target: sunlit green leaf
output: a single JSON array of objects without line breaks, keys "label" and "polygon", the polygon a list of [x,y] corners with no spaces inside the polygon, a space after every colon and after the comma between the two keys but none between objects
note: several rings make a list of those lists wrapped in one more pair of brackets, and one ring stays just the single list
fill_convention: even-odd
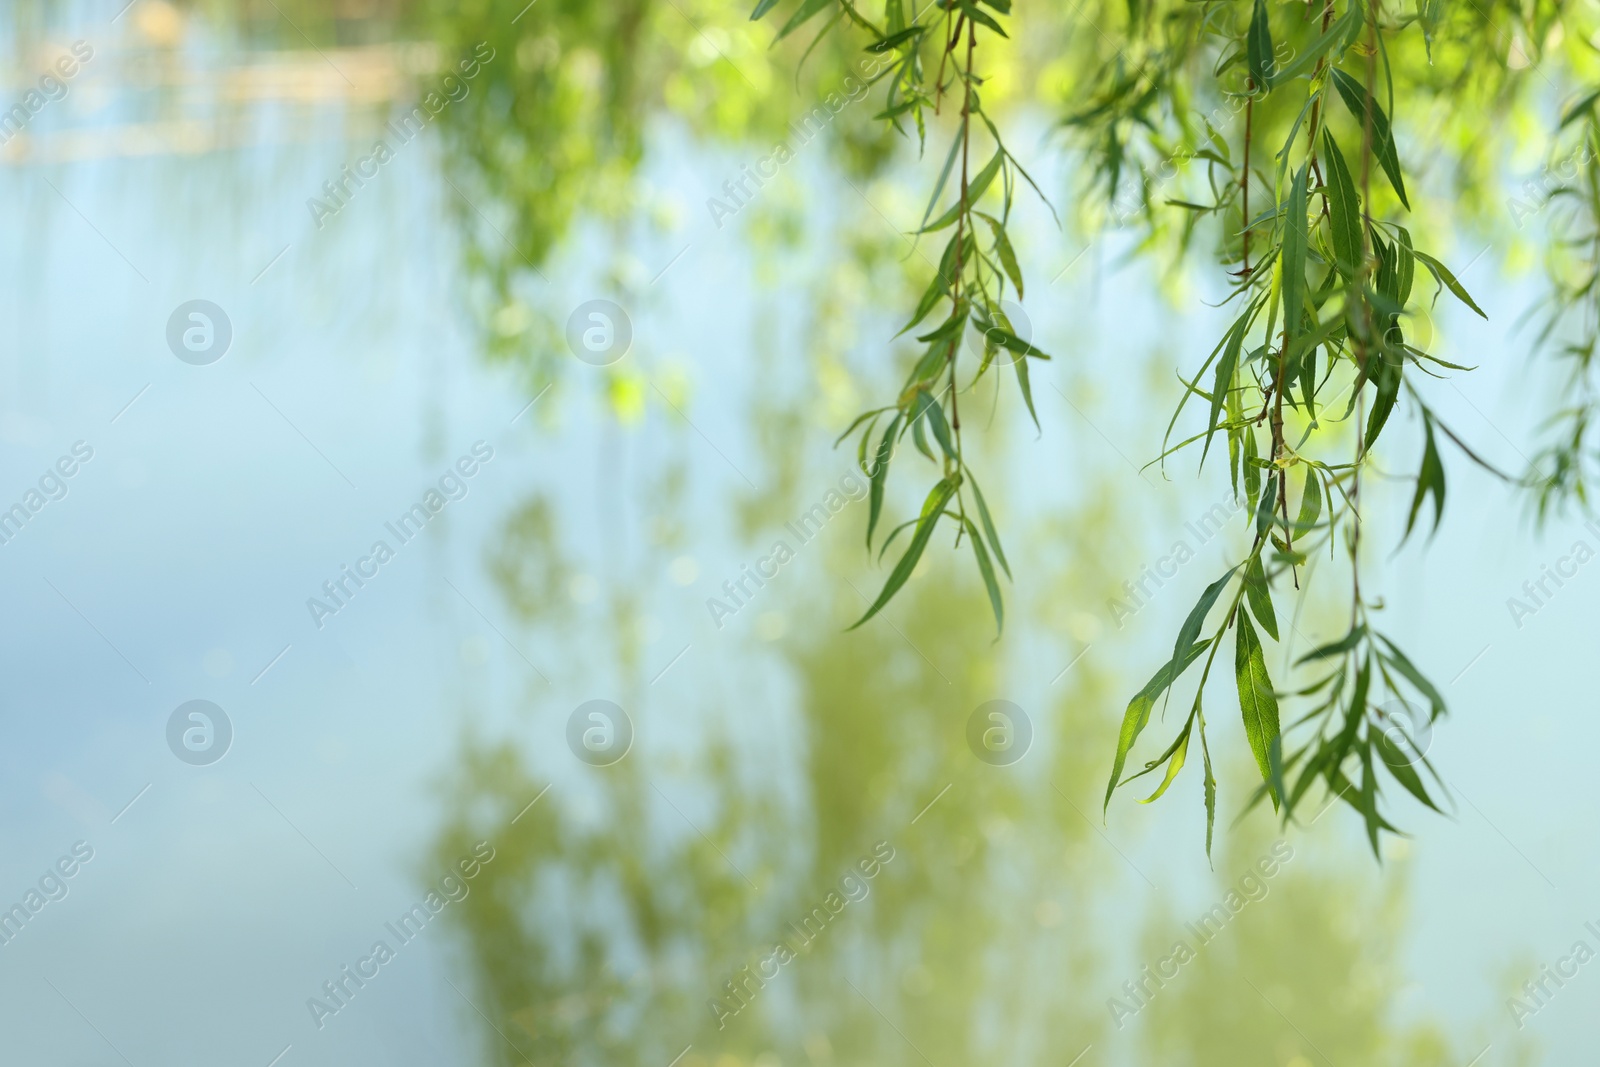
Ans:
[{"label": "sunlit green leaf", "polygon": [[[1248,742],[1264,781],[1271,781],[1272,775],[1269,763],[1269,748],[1279,735],[1279,718],[1278,705],[1259,640],[1247,613],[1239,612],[1236,621],[1236,678],[1242,715]],[[1278,806],[1278,794],[1273,790],[1274,808]]]},{"label": "sunlit green leaf", "polygon": [[[1409,209],[1396,149],[1388,119],[1380,104],[1374,98],[1371,102],[1370,122],[1372,134],[1373,153],[1402,203]],[[1336,68],[1332,72],[1333,81],[1344,103],[1358,122],[1364,124],[1368,121],[1367,94],[1366,88],[1349,75]]]},{"label": "sunlit green leaf", "polygon": [[944,478],[937,483],[926,498],[916,529],[906,551],[891,572],[877,598],[862,617],[848,629],[853,630],[869,620],[880,611],[907,581],[920,558],[943,512],[944,506],[954,494],[957,484],[950,478]]},{"label": "sunlit green leaf", "polygon": [[1244,577],[1245,588],[1250,610],[1261,625],[1275,641],[1279,639],[1278,628],[1269,587],[1259,553],[1251,558]]},{"label": "sunlit green leaf", "polygon": [[1127,707],[1120,730],[1118,744],[1102,810],[1108,809],[1113,793],[1120,781],[1127,757],[1138,737],[1148,722],[1156,700],[1208,647],[1209,642],[1196,642],[1174,661],[1164,664],[1132,699]]}]

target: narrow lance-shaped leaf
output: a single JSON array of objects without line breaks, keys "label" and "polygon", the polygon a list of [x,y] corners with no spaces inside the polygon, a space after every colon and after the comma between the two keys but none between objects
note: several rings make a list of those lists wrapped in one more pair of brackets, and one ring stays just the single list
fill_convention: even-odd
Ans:
[{"label": "narrow lance-shaped leaf", "polygon": [[1240,431],[1244,442],[1241,466],[1246,489],[1247,507],[1253,515],[1259,500],[1261,477],[1261,469],[1254,464],[1258,457],[1258,453],[1253,426],[1247,425]]},{"label": "narrow lance-shaped leaf", "polygon": [[989,224],[994,237],[994,249],[1008,278],[1016,289],[1020,300],[1024,294],[1023,277],[1013,248],[1006,233],[1004,225],[998,220],[986,213],[977,213]]},{"label": "narrow lance-shaped leaf", "polygon": [[869,510],[869,519],[865,543],[870,551],[874,531],[881,513],[887,475],[901,421],[901,414],[895,414],[879,443],[870,477]]},{"label": "narrow lance-shaped leaf", "polygon": [[1433,528],[1435,532],[1441,520],[1445,494],[1445,475],[1435,443],[1431,419],[1424,415],[1425,448],[1417,479],[1417,484],[1402,542],[1409,537],[1425,497],[1433,495],[1435,512]]},{"label": "narrow lance-shaped leaf", "polygon": [[1383,821],[1377,810],[1377,783],[1373,768],[1370,744],[1361,746],[1360,753],[1362,768],[1362,777],[1359,796],[1359,809],[1363,814],[1370,843],[1374,856],[1381,861],[1378,836]]},{"label": "narrow lance-shaped leaf", "polygon": [[1119,783],[1127,757],[1138,737],[1148,722],[1156,700],[1208,647],[1209,642],[1196,642],[1176,661],[1163,664],[1140,691],[1134,696],[1127,707],[1121,727],[1112,769],[1104,800],[1103,811],[1107,809],[1115,789]]},{"label": "narrow lance-shaped leaf", "polygon": [[977,481],[969,476],[966,484],[972,488],[981,521],[996,559],[1009,578],[1011,574],[996,529]]},{"label": "narrow lance-shaped leaf", "polygon": [[1276,642],[1279,638],[1279,634],[1269,587],[1259,552],[1251,559],[1246,571],[1244,580],[1246,593],[1250,609],[1257,620]]},{"label": "narrow lance-shaped leaf", "polygon": [[1388,652],[1383,658],[1398,670],[1430,703],[1432,717],[1437,717],[1445,713],[1446,707],[1444,699],[1436,688],[1386,635],[1378,634]]},{"label": "narrow lance-shaped leaf", "polygon": [[994,570],[977,526],[968,519],[965,523],[978,567],[988,595],[997,626],[997,640],[1003,629],[1003,601]]},{"label": "narrow lance-shaped leaf", "polygon": [[964,122],[956,131],[938,180],[928,203],[919,229],[925,227],[945,187],[967,130]]},{"label": "narrow lance-shaped leaf", "polygon": [[1463,303],[1481,317],[1487,320],[1487,315],[1474,301],[1454,275],[1436,258],[1416,250],[1415,257],[1423,262],[1438,281]]},{"label": "narrow lance-shaped leaf", "polygon": [[1397,240],[1392,249],[1396,255],[1397,285],[1397,302],[1402,308],[1408,303],[1413,284],[1415,264],[1415,253],[1409,232],[1404,226],[1396,226]]},{"label": "narrow lance-shaped leaf", "polygon": [[[1414,750],[1408,737],[1405,749],[1390,737],[1388,730],[1378,731],[1376,743],[1381,759],[1393,777],[1409,792],[1421,802],[1436,812],[1440,810],[1429,795],[1415,767],[1410,753]],[[1398,731],[1398,727],[1392,726],[1388,729]]]},{"label": "narrow lance-shaped leaf", "polygon": [[[1380,165],[1402,203],[1409,209],[1395,144],[1387,115],[1374,98],[1370,101],[1373,151]],[[1364,124],[1367,120],[1368,102],[1366,88],[1349,75],[1335,68],[1332,72],[1334,83],[1343,101],[1357,121]]]},{"label": "narrow lance-shaped leaf", "polygon": [[1213,435],[1220,424],[1219,417],[1223,410],[1228,393],[1231,389],[1238,358],[1248,323],[1248,314],[1241,316],[1230,329],[1225,345],[1216,367],[1207,433],[1202,451],[1201,465],[1202,469]]},{"label": "narrow lance-shaped leaf", "polygon": [[1211,609],[1225,586],[1238,568],[1235,564],[1225,574],[1206,587],[1188,615],[1180,629],[1169,665],[1176,669],[1180,658],[1197,638]]},{"label": "narrow lance-shaped leaf", "polygon": [[1186,760],[1187,749],[1194,721],[1192,716],[1167,756],[1167,772],[1157,789],[1149,796],[1139,801],[1142,805],[1152,803],[1165,793],[1181,771]]},{"label": "narrow lance-shaped leaf", "polygon": [[1305,480],[1301,497],[1301,506],[1294,530],[1296,536],[1303,536],[1314,529],[1321,513],[1321,497],[1320,482],[1313,467],[1307,465]]},{"label": "narrow lance-shaped leaf", "polygon": [[895,594],[904,584],[919,560],[947,503],[955,491],[956,483],[946,477],[937,483],[926,498],[917,526],[907,550],[897,563],[876,599],[863,617],[849,628],[853,630],[872,618]]},{"label": "narrow lance-shaped leaf", "polygon": [[1367,630],[1364,623],[1353,628],[1342,638],[1319,647],[1301,657],[1296,663],[1297,667],[1311,661],[1343,654],[1355,648]]},{"label": "narrow lance-shaped leaf", "polygon": [[1353,278],[1361,260],[1361,217],[1359,200],[1350,171],[1344,157],[1331,133],[1325,128],[1323,138],[1327,162],[1326,187],[1330,217],[1330,226],[1337,270],[1347,281]]},{"label": "narrow lance-shaped leaf", "polygon": [[1354,40],[1363,23],[1361,0],[1350,0],[1344,13],[1309,45],[1305,50],[1294,56],[1286,66],[1274,70],[1272,80],[1274,84],[1280,84],[1313,71],[1317,61],[1330,50],[1338,51]]},{"label": "narrow lance-shaped leaf", "polygon": [[1206,852],[1209,859],[1211,853],[1215,818],[1216,796],[1216,783],[1205,733],[1205,720],[1199,708],[1200,698],[1197,693],[1196,702],[1196,714],[1202,750],[1204,774],[1204,801],[1206,813]]},{"label": "narrow lance-shaped leaf", "polygon": [[1255,514],[1256,535],[1258,539],[1264,537],[1267,531],[1272,526],[1277,500],[1277,473],[1272,473],[1268,477]]},{"label": "narrow lance-shaped leaf", "polygon": [[1271,86],[1274,66],[1272,41],[1268,16],[1268,10],[1265,0],[1255,0],[1250,24],[1248,29],[1246,46],[1248,70],[1256,88],[1264,90]]},{"label": "narrow lance-shaped leaf", "polygon": [[966,197],[958,200],[943,214],[936,220],[923,226],[919,232],[925,233],[940,230],[952,224],[982,196],[1000,168],[1004,155],[997,151],[987,165],[968,184]]},{"label": "narrow lance-shaped leaf", "polygon": [[[1236,654],[1236,676],[1241,709],[1248,742],[1264,781],[1270,783],[1273,779],[1269,749],[1279,734],[1279,717],[1277,701],[1265,662],[1262,647],[1247,614],[1240,612],[1237,619]],[[1275,810],[1278,805],[1278,794],[1276,788],[1272,792]]]},{"label": "narrow lance-shaped leaf", "polygon": [[[787,36],[824,9],[833,5],[834,0],[803,0],[800,6],[785,24],[774,40],[780,40]],[[765,13],[759,7],[757,13]]]},{"label": "narrow lance-shaped leaf", "polygon": [[1284,319],[1284,349],[1280,357],[1287,361],[1297,339],[1304,310],[1305,271],[1307,243],[1307,163],[1302,166],[1293,178],[1285,216],[1282,244],[1282,300]]},{"label": "narrow lance-shaped leaf", "polygon": [[1034,406],[1029,375],[1028,360],[1027,355],[1021,355],[1012,362],[1018,377],[1019,387],[1029,413],[1037,429],[1042,432]]}]

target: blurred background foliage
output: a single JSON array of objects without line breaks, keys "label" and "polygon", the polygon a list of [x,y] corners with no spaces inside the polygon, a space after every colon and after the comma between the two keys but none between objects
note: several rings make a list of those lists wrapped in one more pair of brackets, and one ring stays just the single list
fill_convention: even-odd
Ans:
[{"label": "blurred background foliage", "polygon": [[[792,765],[751,766],[729,732],[748,694],[713,692],[710,739],[693,754],[642,751],[571,793],[556,789],[513,824],[512,819],[547,784],[550,756],[516,737],[467,732],[441,777],[442,823],[421,878],[488,838],[500,854],[465,905],[451,910],[487,1063],[665,1066],[692,1044],[682,1065],[1069,1063],[1115,1036],[1105,1002],[1138,967],[1107,958],[1099,932],[1119,909],[1125,860],[1079,806],[1103,773],[1112,717],[1079,712],[1116,704],[1124,681],[1086,661],[1038,714],[1055,738],[1042,765],[1011,777],[974,763],[945,714],[988,698],[1006,663],[971,653],[990,639],[982,592],[971,575],[940,562],[906,594],[904,635],[888,625],[841,634],[861,600],[838,582],[797,592],[782,646],[749,646],[746,654],[777,657],[793,686]],[[847,32],[768,47],[773,27],[747,22],[749,4],[707,0],[194,0],[138,0],[125,16],[153,49],[183,50],[202,32],[245,54],[308,50],[335,64],[366,49],[422,44],[431,60],[410,64],[402,90],[364,106],[386,119],[484,41],[494,50],[468,96],[442,113],[441,173],[462,195],[451,200],[486,358],[524,368],[531,383],[556,376],[565,306],[539,298],[565,241],[594,242],[620,295],[647,284],[625,254],[666,208],[639,179],[655,138],[684,135],[700,146],[767,146],[839,83],[863,43]],[[1149,1063],[1219,1067],[1258,1063],[1463,1064],[1478,1049],[1394,1010],[1403,982],[1395,961],[1407,899],[1404,872],[1381,884],[1360,854],[1329,839],[1288,867],[1262,903],[1148,1008],[1136,1045]],[[1194,155],[1223,99],[1207,88],[1208,57],[1194,47],[1196,20],[1238,14],[1184,1],[1094,0],[1080,7],[1019,2],[1015,39],[986,55],[986,106],[1029,124],[1032,153],[1078,152],[1065,187],[1045,190],[1067,211],[1061,249],[1106,226],[1134,230],[1162,270],[1213,269],[1226,235],[1193,244],[1184,214],[1165,205],[1205,187],[1203,167],[1187,163],[1169,183],[1154,179],[1165,159]],[[1393,55],[1406,155],[1436,191],[1415,226],[1438,248],[1473,234],[1505,243],[1530,263],[1541,246],[1506,213],[1506,170],[1538,168],[1570,88],[1596,76],[1593,5],[1500,2],[1437,6],[1430,44],[1414,33]],[[757,253],[817,243],[837,250],[804,290],[807,389],[762,394],[747,410],[765,488],[732,499],[743,535],[774,526],[805,493],[804,440],[843,424],[867,389],[844,361],[858,318],[922,288],[899,237],[860,204],[832,216],[774,202],[740,228]],[[603,660],[625,702],[647,688],[638,645],[643,577],[674,553],[693,517],[680,455],[653,456],[631,489],[650,496],[648,551],[608,572],[593,612],[606,620],[603,650],[583,647],[598,627],[566,627],[556,608],[578,574],[561,507],[535,494],[508,516],[484,563],[518,623],[576,660]],[[1117,567],[1092,565],[1127,521],[1119,492],[1089,477],[1081,500],[1048,513],[1031,534],[1041,562],[1018,614],[1046,627],[1068,628],[1066,603],[1104,598]],[[878,839],[901,853],[820,942],[723,1031],[705,1002]],[[885,182],[917,165],[914,139],[885,137],[873,105],[845,110],[825,133],[828,164],[851,183]],[[11,25],[20,56],[52,34],[51,0],[14,0]],[[1141,964],[1163,951],[1188,914],[1178,903],[1135,921]],[[1249,865],[1270,842],[1255,823],[1218,849],[1220,883]],[[618,368],[606,399],[624,423],[655,397]],[[860,557],[855,525],[821,566],[843,573]],[[1257,121],[1281,129],[1294,118],[1266,108]],[[919,653],[951,668],[947,680],[928,672]],[[755,290],[778,284],[758,268]]]}]

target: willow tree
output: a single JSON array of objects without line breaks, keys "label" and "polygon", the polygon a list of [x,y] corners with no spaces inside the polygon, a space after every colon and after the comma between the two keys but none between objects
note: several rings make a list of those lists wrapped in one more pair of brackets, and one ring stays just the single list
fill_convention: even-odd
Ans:
[{"label": "willow tree", "polygon": [[[1512,207],[1528,213],[1570,199],[1584,236],[1555,245],[1545,334],[1572,361],[1571,403],[1553,415],[1550,446],[1535,470],[1508,478],[1535,493],[1541,515],[1583,496],[1593,458],[1591,364],[1600,332],[1595,257],[1600,190],[1593,154],[1596,94],[1583,94],[1595,16],[1548,0],[1492,8],[1433,0],[1090,0],[1075,12],[1067,52],[1079,84],[1060,119],[1106,213],[1145,227],[1144,252],[1158,254],[1209,241],[1233,319],[1211,346],[1183,352],[1176,370],[1185,386],[1158,458],[1222,462],[1250,520],[1250,548],[1206,587],[1148,682],[1127,705],[1106,791],[1159,771],[1153,801],[1201,754],[1209,851],[1217,799],[1202,692],[1229,643],[1247,744],[1260,777],[1251,804],[1268,799],[1286,821],[1306,801],[1336,795],[1360,813],[1375,853],[1386,830],[1382,792],[1399,788],[1433,809],[1444,785],[1406,728],[1445,714],[1440,691],[1379,624],[1380,593],[1364,583],[1363,478],[1378,443],[1420,425],[1421,457],[1403,536],[1442,522],[1447,491],[1442,455],[1452,448],[1491,470],[1430,403],[1431,380],[1468,371],[1422,348],[1414,321],[1442,298],[1484,314],[1450,268],[1424,247],[1423,186],[1407,163],[1429,152],[1412,128],[1451,138],[1459,175],[1487,176],[1511,150],[1512,124],[1491,121],[1517,103],[1578,99],[1548,131],[1556,165]],[[847,429],[872,476],[867,541],[898,557],[860,626],[894,598],[941,530],[974,560],[1000,627],[1009,562],[962,443],[963,399],[986,374],[1014,375],[1023,406],[1035,423],[1029,366],[1050,357],[1014,330],[1001,301],[1027,286],[1008,233],[1018,197],[1041,194],[984,105],[986,53],[1043,14],[1005,0],[934,0],[930,3],[760,0],[751,17],[776,19],[778,37],[846,35],[878,57],[884,137],[912,137],[925,152],[931,187],[916,237],[943,245],[901,332],[919,345],[901,390]],[[1262,637],[1278,640],[1283,611],[1318,578],[1316,560],[1332,556],[1348,586],[1348,626],[1342,637],[1299,658],[1290,679],[1269,674]],[[928,469],[896,451],[906,437],[935,467],[920,512],[891,530],[881,522],[886,481]],[[1156,707],[1193,685],[1192,699],[1167,745],[1134,772],[1129,760]],[[1280,698],[1288,694],[1308,708],[1293,724],[1280,721]],[[938,114],[955,127],[949,144],[927,144]],[[1466,182],[1441,196],[1468,197]]]}]

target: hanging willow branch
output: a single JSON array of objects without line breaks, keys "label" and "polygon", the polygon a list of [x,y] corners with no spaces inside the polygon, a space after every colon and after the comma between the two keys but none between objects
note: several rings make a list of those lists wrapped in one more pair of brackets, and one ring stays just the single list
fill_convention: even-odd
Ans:
[{"label": "hanging willow branch", "polygon": [[[1128,5],[1126,36],[1064,125],[1084,135],[1109,200],[1115,198],[1138,137],[1156,129],[1162,107],[1189,129],[1185,72],[1211,60],[1211,93],[1243,120],[1236,162],[1222,106],[1202,120],[1205,138],[1181,157],[1206,164],[1215,202],[1167,201],[1186,216],[1185,241],[1199,219],[1216,219],[1234,319],[1186,384],[1160,461],[1198,444],[1201,467],[1219,435],[1226,443],[1231,484],[1245,500],[1253,537],[1248,551],[1206,588],[1180,628],[1169,656],[1126,708],[1104,799],[1108,808],[1118,786],[1160,770],[1163,778],[1145,802],[1159,798],[1178,777],[1198,736],[1210,851],[1217,793],[1202,701],[1207,678],[1231,632],[1238,705],[1259,782],[1249,807],[1266,798],[1287,821],[1318,785],[1359,812],[1376,854],[1381,831],[1394,831],[1381,806],[1390,782],[1435,811],[1444,786],[1410,732],[1445,713],[1440,692],[1376,623],[1377,604],[1362,593],[1360,479],[1403,394],[1420,417],[1424,449],[1404,535],[1431,498],[1435,529],[1442,518],[1446,487],[1435,431],[1461,445],[1421,393],[1419,376],[1466,370],[1419,349],[1406,331],[1425,294],[1415,283],[1418,264],[1434,279],[1432,299],[1447,291],[1473,312],[1484,314],[1448,268],[1415,245],[1403,219],[1411,206],[1393,130],[1395,96],[1387,49],[1397,33],[1423,34],[1430,52],[1439,17],[1386,16],[1380,0],[1334,0],[1269,9],[1265,0],[1208,0],[1163,11],[1138,0]],[[943,310],[895,403],[865,412],[850,428],[872,473],[868,547],[878,527],[890,461],[905,434],[943,470],[918,513],[884,537],[880,555],[909,530],[904,551],[860,625],[878,612],[904,584],[942,521],[970,542],[999,625],[1003,605],[990,554],[1010,576],[993,522],[962,452],[958,398],[1006,352],[1034,423],[1028,360],[1049,358],[1016,336],[998,305],[1008,280],[1021,296],[1024,283],[1006,232],[1018,176],[1031,184],[982,106],[981,42],[1006,32],[996,18],[1012,13],[1008,0],[940,0],[908,22],[901,0],[886,0],[881,31],[846,0],[801,0],[779,38],[835,5],[872,38],[867,50],[893,57],[882,118],[896,127],[908,116],[925,139],[927,109],[959,101],[959,122],[917,234],[954,231],[903,334]],[[1296,690],[1280,689],[1268,670],[1263,639],[1281,639],[1277,601],[1310,584],[1315,558],[1342,553],[1351,569],[1350,624],[1345,635],[1300,657],[1294,669],[1311,677]],[[1201,663],[1187,716],[1166,748],[1134,774],[1123,774],[1153,711]],[[983,360],[964,386],[956,366],[969,328],[984,338]],[[1171,436],[1191,399],[1205,416],[1195,433],[1172,445]],[[1297,721],[1283,726],[1279,710],[1286,699],[1310,705]],[[972,175],[976,136],[990,146],[988,163]],[[959,173],[953,201],[936,215],[953,173]],[[1263,140],[1282,136],[1270,161],[1262,159]],[[939,59],[931,88],[922,79],[935,50]],[[987,195],[999,213],[979,210]],[[756,19],[776,5],[762,0]]]},{"label": "hanging willow branch", "polygon": [[[925,347],[894,403],[862,413],[840,439],[859,433],[858,458],[871,475],[867,546],[870,552],[882,516],[886,483],[899,444],[909,434],[917,450],[940,467],[941,475],[927,493],[919,514],[889,531],[880,544],[879,557],[908,533],[902,552],[875,600],[855,626],[874,617],[905,584],[942,522],[955,526],[957,544],[966,539],[986,589],[998,630],[1003,624],[1003,598],[995,564],[1010,578],[1010,569],[983,494],[961,448],[960,398],[998,363],[1008,363],[1015,372],[1021,395],[1036,425],[1028,361],[1050,357],[1018,336],[1000,304],[1009,282],[1021,297],[1025,283],[1007,232],[1019,178],[1037,190],[1031,178],[1008,150],[982,104],[979,47],[988,36],[1007,36],[998,18],[1011,14],[1011,0],[938,0],[924,8],[921,18],[908,21],[902,0],[887,0],[883,30],[865,18],[846,0],[804,0],[780,30],[779,40],[835,4],[874,39],[865,50],[893,59],[876,80],[888,80],[884,109],[877,117],[898,128],[908,116],[924,142],[929,108],[937,114],[947,102],[959,103],[958,123],[915,237],[951,232],[926,289],[899,335],[913,331],[941,309],[946,314],[916,340]],[[962,382],[960,362],[969,330],[983,338],[982,358],[969,380]],[[925,53],[936,46],[939,59],[931,88],[925,82]],[[762,0],[751,17],[759,19],[775,6],[775,0]],[[953,199],[936,215],[959,165]],[[987,161],[974,172],[972,163],[988,151]]]}]

